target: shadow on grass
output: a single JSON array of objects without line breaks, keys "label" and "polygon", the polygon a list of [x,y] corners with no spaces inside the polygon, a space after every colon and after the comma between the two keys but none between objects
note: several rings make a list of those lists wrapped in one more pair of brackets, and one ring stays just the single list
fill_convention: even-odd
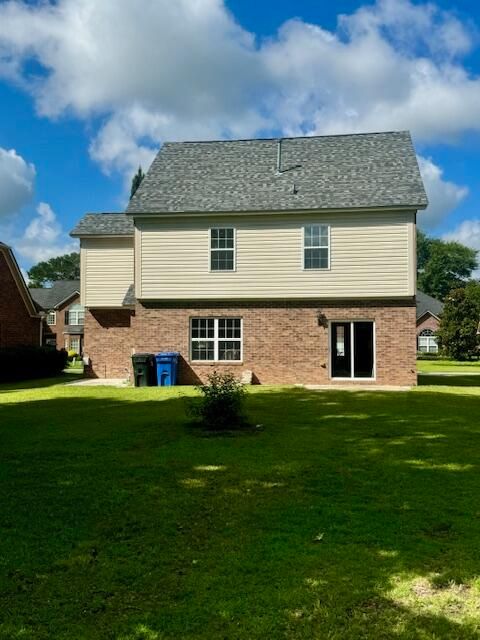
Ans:
[{"label": "shadow on grass", "polygon": [[440,375],[433,373],[418,373],[418,384],[421,386],[443,386],[466,387],[480,387],[480,375],[458,374],[446,374]]},{"label": "shadow on grass", "polygon": [[18,390],[35,389],[45,388],[64,383],[73,382],[82,377],[82,374],[72,374],[63,372],[57,376],[50,378],[41,378],[25,380],[7,383],[0,383],[0,394],[3,392],[10,392]]},{"label": "shadow on grass", "polygon": [[322,392],[297,389],[258,389],[248,396],[250,417],[266,429],[255,438],[195,438],[185,428],[184,400],[137,390],[81,389],[69,396],[0,405],[2,519],[0,523],[0,637],[31,639],[85,637],[124,640],[155,638],[361,638],[434,639],[477,638],[479,625],[477,579],[480,574],[478,498],[480,453],[479,397],[440,393]]}]

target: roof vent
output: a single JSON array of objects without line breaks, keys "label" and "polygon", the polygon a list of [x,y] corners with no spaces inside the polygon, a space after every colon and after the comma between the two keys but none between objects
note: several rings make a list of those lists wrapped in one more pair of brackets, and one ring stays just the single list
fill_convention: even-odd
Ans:
[{"label": "roof vent", "polygon": [[282,163],[282,140],[280,137],[277,141],[277,163],[276,176],[281,175],[282,171],[281,169]]}]

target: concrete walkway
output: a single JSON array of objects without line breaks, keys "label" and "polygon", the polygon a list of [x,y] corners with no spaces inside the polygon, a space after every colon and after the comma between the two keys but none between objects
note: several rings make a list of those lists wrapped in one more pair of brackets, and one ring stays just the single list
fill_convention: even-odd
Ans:
[{"label": "concrete walkway", "polygon": [[124,379],[94,378],[87,378],[89,379],[84,379],[66,383],[66,385],[71,386],[93,387],[94,386],[106,386],[124,388],[128,386],[128,381]]}]

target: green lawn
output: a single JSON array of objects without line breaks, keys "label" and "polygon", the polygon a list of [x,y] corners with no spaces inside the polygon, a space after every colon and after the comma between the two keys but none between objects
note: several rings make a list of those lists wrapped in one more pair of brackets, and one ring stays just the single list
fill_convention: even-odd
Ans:
[{"label": "green lawn", "polygon": [[422,639],[448,640],[480,638],[480,387],[421,387],[411,392],[317,392],[294,388],[254,388],[248,399],[249,415],[263,429],[243,435],[206,437],[185,427],[183,389],[129,389],[67,387],[45,380],[32,389],[0,386],[0,638],[7,640],[141,640],[190,639],[295,640]]},{"label": "green lawn", "polygon": [[417,370],[420,372],[424,372],[433,373],[438,372],[461,373],[480,373],[480,361],[468,362],[463,362],[451,360],[417,360]]}]

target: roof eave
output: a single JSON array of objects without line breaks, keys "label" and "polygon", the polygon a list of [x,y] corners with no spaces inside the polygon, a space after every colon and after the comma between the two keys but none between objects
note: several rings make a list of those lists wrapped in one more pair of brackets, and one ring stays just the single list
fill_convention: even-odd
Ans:
[{"label": "roof eave", "polygon": [[339,213],[352,212],[358,213],[367,212],[398,211],[416,211],[420,209],[424,209],[429,205],[423,204],[390,205],[388,206],[373,206],[329,208],[291,209],[241,210],[204,210],[200,211],[196,210],[168,211],[150,211],[126,212],[126,215],[133,217],[161,217],[184,216],[239,215],[274,215],[297,214]]}]

